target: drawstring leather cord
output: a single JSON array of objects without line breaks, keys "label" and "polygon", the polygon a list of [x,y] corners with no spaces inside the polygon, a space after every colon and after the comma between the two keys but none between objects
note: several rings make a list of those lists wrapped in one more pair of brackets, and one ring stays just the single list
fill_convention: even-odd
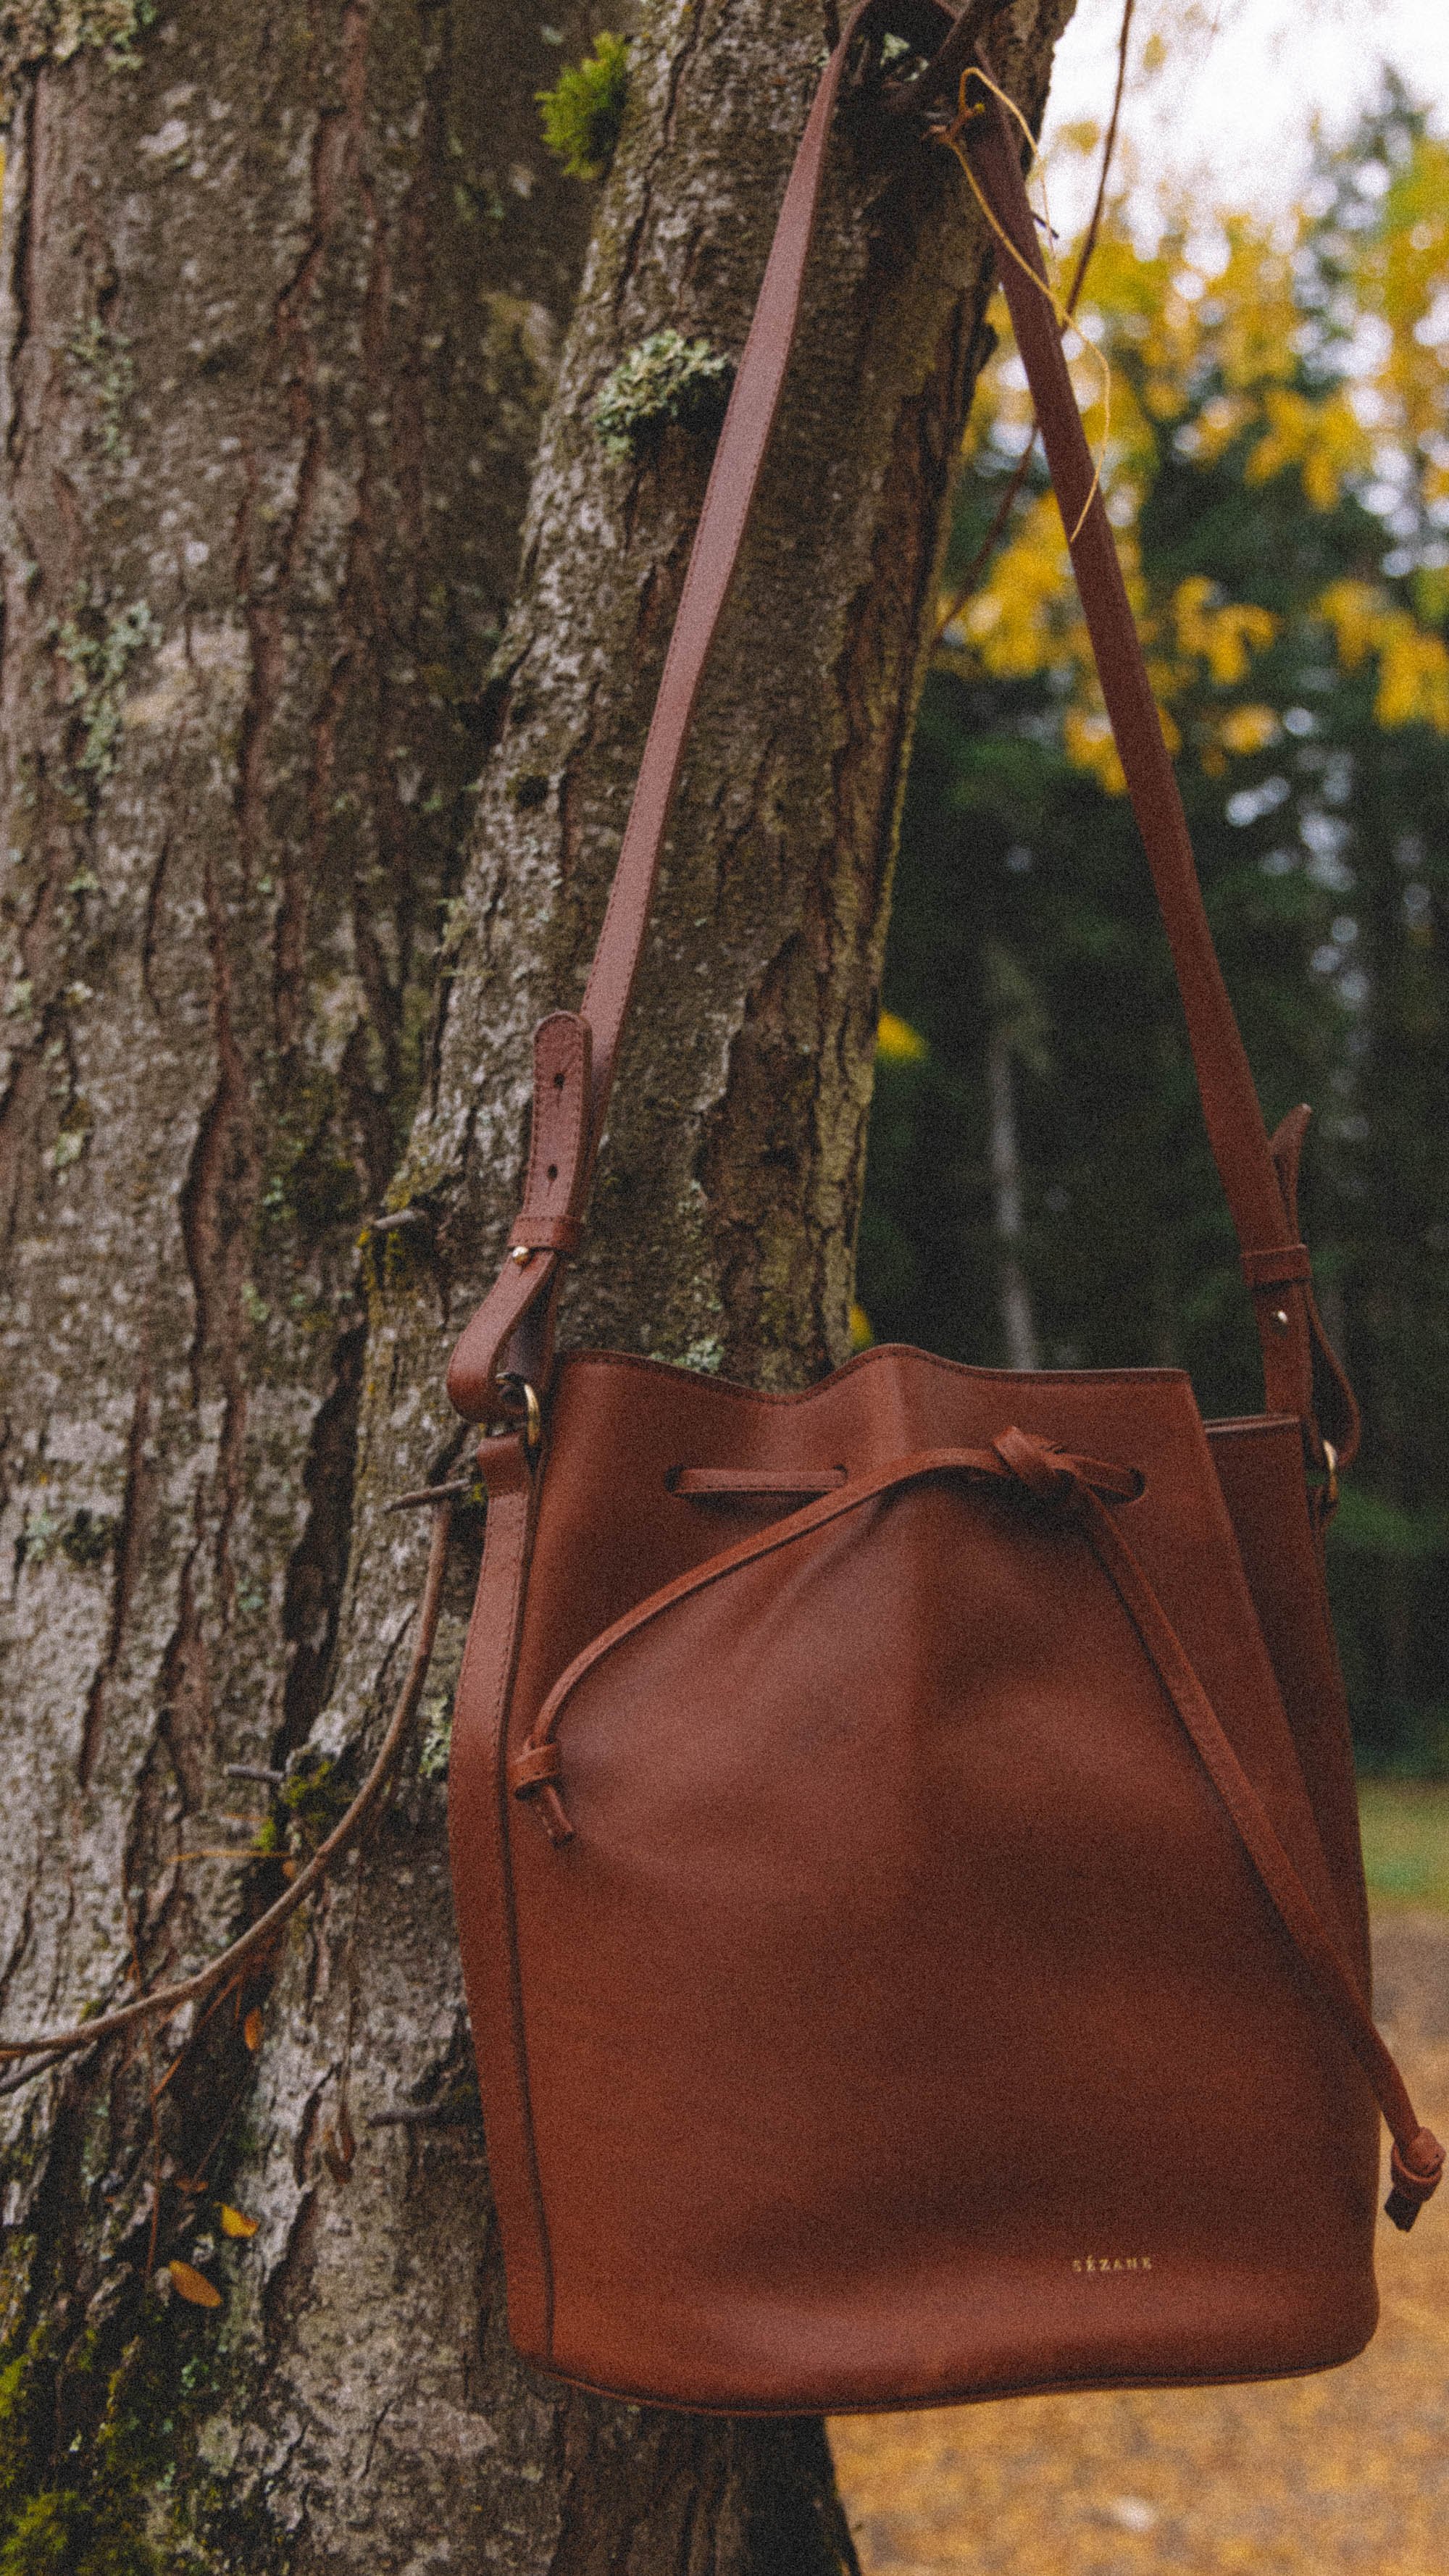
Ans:
[{"label": "drawstring leather cord", "polygon": [[515,1799],[532,1803],[552,1843],[563,1846],[575,1833],[561,1795],[562,1757],[556,1731],[566,1703],[583,1680],[621,1643],[680,1602],[769,1555],[785,1549],[877,1496],[935,1475],[961,1475],[1013,1488],[1080,1530],[1117,1593],[1155,1672],[1319,1995],[1369,2079],[1392,2135],[1392,2187],[1384,2208],[1395,2226],[1406,2232],[1439,2185],[1446,2157],[1442,2145],[1417,2117],[1398,2067],[1372,2021],[1361,1994],[1228,1738],[1143,1568],[1114,1521],[1108,1504],[1133,1497],[1141,1488],[1136,1471],[1064,1452],[1026,1432],[1010,1427],[983,1449],[942,1448],[897,1457],[729,1547],[645,1599],[592,1642],[556,1681],[524,1742],[508,1763],[509,1786]]}]

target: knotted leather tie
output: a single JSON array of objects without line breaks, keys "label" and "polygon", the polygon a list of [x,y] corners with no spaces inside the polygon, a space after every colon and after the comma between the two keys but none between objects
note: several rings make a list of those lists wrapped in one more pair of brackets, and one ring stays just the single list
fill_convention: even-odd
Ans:
[{"label": "knotted leather tie", "polygon": [[[1161,1683],[1314,1986],[1367,2075],[1391,2132],[1393,2185],[1384,2208],[1396,2227],[1407,2230],[1441,2181],[1446,2151],[1419,2119],[1355,1982],[1223,1728],[1145,1572],[1108,1508],[1141,1490],[1137,1472],[1107,1462],[1073,1456],[1013,1426],[982,1449],[948,1448],[915,1452],[891,1459],[717,1554],[643,1600],[590,1644],[555,1682],[525,1742],[509,1761],[509,1786],[517,1799],[533,1801],[552,1842],[562,1845],[574,1834],[560,1791],[562,1757],[556,1732],[565,1704],[584,1678],[627,1638],[680,1602],[742,1568],[801,1540],[875,1497],[934,1476],[959,1475],[1009,1486],[1080,1531],[1111,1582]],[[698,1472],[694,1487],[707,1490],[707,1471]]]}]

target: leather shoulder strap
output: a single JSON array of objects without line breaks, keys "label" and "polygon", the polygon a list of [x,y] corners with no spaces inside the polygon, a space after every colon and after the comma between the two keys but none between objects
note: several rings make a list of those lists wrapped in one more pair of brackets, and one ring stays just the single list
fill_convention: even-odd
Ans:
[{"label": "leather shoulder strap", "polygon": [[965,127],[965,149],[982,194],[1031,276],[1010,256],[999,260],[1000,279],[1032,397],[1069,547],[1104,698],[1171,949],[1210,1143],[1235,1227],[1261,1344],[1267,1409],[1313,1422],[1314,1328],[1307,1253],[1296,1238],[1245,1051],[1212,941],[1178,785],[1161,727],[1102,495],[1074,396],[1014,138],[999,102],[981,85],[982,113]]},{"label": "leather shoulder strap", "polygon": [[[581,1015],[555,1014],[539,1031],[529,1185],[503,1273],[458,1340],[447,1386],[454,1406],[470,1420],[496,1419],[509,1410],[502,1379],[546,1383],[561,1265],[577,1238],[650,912],[667,817],[703,672],[739,552],[791,356],[830,126],[851,44],[881,0],[856,0],[816,93],[785,194],[753,322],[717,450]],[[1313,1407],[1314,1324],[1306,1255],[1298,1245],[1207,922],[1185,822],[1100,492],[1081,515],[1094,475],[1050,304],[1013,259],[1002,260],[1003,282],[1066,526],[1082,521],[1071,550],[1109,713],[1172,947],[1210,1140],[1239,1238],[1262,1345],[1268,1410],[1300,1417],[1317,1463],[1323,1455]],[[1038,277],[1042,269],[1015,144],[999,105],[983,91],[984,113],[968,128],[970,164],[996,219]],[[962,51],[960,22],[937,6],[936,23],[954,30],[937,60]]]},{"label": "leather shoulder strap", "polygon": [[[588,1115],[571,1123],[579,1141],[577,1157],[555,1182],[575,1215],[581,1215],[602,1133],[622,1035],[648,925],[667,817],[707,659],[738,556],[792,353],[831,121],[852,42],[879,0],[855,0],[816,93],[789,178],[750,331],[716,450],[608,903],[581,1011],[591,1034]],[[528,1244],[523,1227],[531,1212],[526,1201],[504,1272],[461,1336],[450,1365],[446,1387],[453,1406],[470,1421],[495,1418],[505,1409],[497,1384],[501,1372],[541,1386],[548,1376],[562,1251]],[[561,1125],[562,1097],[542,1099],[536,1079],[533,1118]]]}]

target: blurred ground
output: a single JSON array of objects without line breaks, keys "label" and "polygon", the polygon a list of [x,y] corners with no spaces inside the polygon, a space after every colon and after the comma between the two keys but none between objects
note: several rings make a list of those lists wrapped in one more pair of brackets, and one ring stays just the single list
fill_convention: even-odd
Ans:
[{"label": "blurred ground", "polygon": [[[866,2576],[1311,2576],[1449,2576],[1449,2209],[1441,2196],[1407,2238],[1380,2220],[1381,2328],[1365,2356],[1341,2369],[1311,2379],[1233,2389],[1030,2399],[923,2414],[837,2420],[831,2431],[842,2485]],[[1376,2013],[1404,2065],[1421,2117],[1449,2137],[1449,1913],[1438,1909],[1449,1895],[1449,1798],[1376,1788],[1365,1795],[1365,1838],[1375,1908]]]},{"label": "blurred ground", "polygon": [[1377,1915],[1406,1905],[1443,1910],[1449,1917],[1449,1787],[1372,1782],[1361,1785],[1359,1802],[1365,1861],[1371,1902]]}]

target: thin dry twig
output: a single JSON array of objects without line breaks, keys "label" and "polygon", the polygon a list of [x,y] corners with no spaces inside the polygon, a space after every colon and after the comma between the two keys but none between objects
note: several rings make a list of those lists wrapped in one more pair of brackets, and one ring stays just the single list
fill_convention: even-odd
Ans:
[{"label": "thin dry twig", "polygon": [[1078,257],[1071,286],[1066,300],[1068,313],[1075,311],[1096,246],[1105,207],[1107,186],[1115,150],[1125,90],[1130,34],[1136,0],[1125,0],[1119,32],[1115,86],[1091,218]]},{"label": "thin dry twig", "polygon": [[436,1636],[454,1504],[450,1496],[435,1507],[427,1571],[418,1606],[416,1632],[407,1672],[373,1766],[352,1804],[287,1890],[229,1947],[192,1976],[66,2030],[12,2040],[0,2038],[0,2060],[40,2058],[43,2062],[0,2084],[0,2095],[39,2075],[62,2058],[89,2049],[124,2029],[168,2015],[205,1995],[274,1943],[282,1926],[356,1840],[385,1789],[422,1695]]},{"label": "thin dry twig", "polygon": [[370,2128],[424,2126],[449,2126],[464,2127],[472,2125],[465,2111],[443,2105],[405,2105],[368,2114],[367,2124]]},{"label": "thin dry twig", "polygon": [[[1129,40],[1136,0],[1124,0],[1118,41],[1116,78],[1109,122],[1104,139],[1092,214],[1078,255],[1065,306],[1068,318],[1075,313],[1099,236],[1125,92]],[[972,559],[950,604],[938,619],[935,636],[937,644],[973,594],[1010,517],[1027,475],[1035,443],[1034,430],[1003,492],[988,533]]]}]

